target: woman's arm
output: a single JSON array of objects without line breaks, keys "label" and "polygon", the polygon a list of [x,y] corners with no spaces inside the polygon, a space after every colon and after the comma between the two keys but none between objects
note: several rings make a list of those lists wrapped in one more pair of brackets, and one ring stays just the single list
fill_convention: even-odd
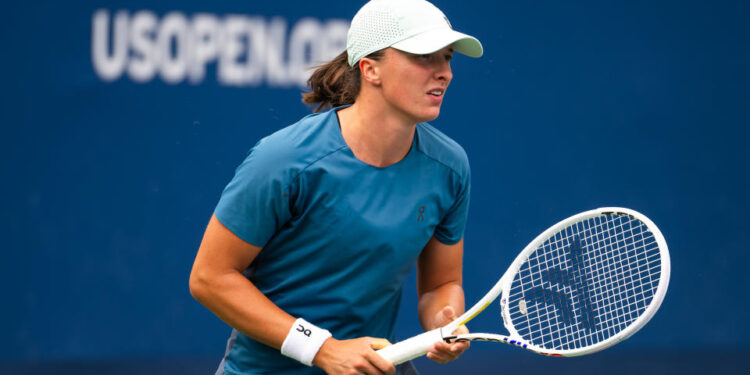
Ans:
[{"label": "woman's arm", "polygon": [[[248,243],[238,237],[212,216],[206,230],[191,272],[189,284],[192,296],[228,324],[249,337],[279,350],[296,319],[282,310],[271,301],[242,274],[261,251],[260,247]],[[363,373],[373,374],[394,373],[394,367],[375,353],[371,348],[384,345],[381,340],[366,337],[352,340],[338,340],[331,338],[324,342],[313,362],[317,366],[332,374]]]},{"label": "woman's arm", "polygon": [[[420,322],[426,331],[440,327],[451,322],[464,312],[464,295],[462,287],[462,272],[463,240],[453,245],[443,244],[433,237],[428,243],[420,255],[418,262],[417,284],[419,300],[418,311]],[[469,347],[469,342],[448,344],[440,341],[427,353],[427,357],[437,362],[442,363],[454,360]],[[467,327],[461,326],[455,333],[468,333]]]},{"label": "woman's arm", "polygon": [[248,243],[238,237],[212,216],[206,230],[192,269],[189,283],[191,295],[225,322],[239,331],[269,346],[279,349],[296,318],[288,314],[279,308],[257,289],[242,273],[260,252],[261,248]]}]

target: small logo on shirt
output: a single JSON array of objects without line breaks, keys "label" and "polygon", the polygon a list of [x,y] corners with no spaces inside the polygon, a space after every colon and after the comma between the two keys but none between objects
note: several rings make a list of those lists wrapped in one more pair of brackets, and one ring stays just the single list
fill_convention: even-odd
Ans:
[{"label": "small logo on shirt", "polygon": [[424,218],[425,206],[419,206],[418,211],[418,216],[417,221],[419,222],[423,222],[424,220]]}]

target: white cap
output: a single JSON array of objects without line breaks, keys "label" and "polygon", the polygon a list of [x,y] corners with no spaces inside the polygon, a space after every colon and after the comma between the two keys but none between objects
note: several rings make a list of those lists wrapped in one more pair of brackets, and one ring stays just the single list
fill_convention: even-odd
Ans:
[{"label": "white cap", "polygon": [[437,7],[425,0],[371,0],[362,7],[353,18],[347,36],[348,64],[353,67],[360,59],[376,51],[389,47],[413,54],[427,54],[435,52],[451,44],[455,51],[471,57],[480,57],[483,53],[482,45],[476,38],[453,30],[451,25],[447,18]]}]

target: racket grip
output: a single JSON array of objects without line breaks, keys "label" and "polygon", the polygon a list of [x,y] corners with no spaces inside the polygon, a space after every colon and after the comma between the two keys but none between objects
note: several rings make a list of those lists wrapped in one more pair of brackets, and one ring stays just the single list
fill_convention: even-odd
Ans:
[{"label": "racket grip", "polygon": [[439,328],[423,333],[380,350],[375,351],[385,359],[397,365],[426,354],[432,347],[435,343],[443,340],[441,329]]}]

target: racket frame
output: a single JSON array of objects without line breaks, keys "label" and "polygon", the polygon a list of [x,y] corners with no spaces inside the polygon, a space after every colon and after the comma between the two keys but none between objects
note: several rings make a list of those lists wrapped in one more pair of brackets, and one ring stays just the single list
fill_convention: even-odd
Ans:
[{"label": "racket frame", "polygon": [[[544,355],[562,357],[571,357],[593,353],[610,347],[628,338],[646,324],[659,308],[666,293],[670,275],[670,261],[668,249],[665,239],[656,225],[644,215],[636,211],[620,207],[603,207],[580,213],[560,221],[541,233],[522,250],[499,280],[482,298],[463,314],[452,322],[443,327],[426,332],[377,351],[381,356],[395,364],[402,363],[425,354],[438,341],[452,342],[457,341],[485,341],[502,342],[523,348]],[[571,225],[599,216],[616,214],[630,216],[644,223],[649,231],[654,237],[660,251],[661,269],[659,284],[651,302],[644,312],[634,321],[618,333],[600,342],[582,348],[557,350],[540,347],[524,340],[511,324],[509,309],[507,302],[514,277],[522,266],[535,251],[550,238]],[[495,301],[499,296],[503,322],[510,335],[483,333],[475,333],[459,335],[451,334],[459,327],[470,321]]]}]

